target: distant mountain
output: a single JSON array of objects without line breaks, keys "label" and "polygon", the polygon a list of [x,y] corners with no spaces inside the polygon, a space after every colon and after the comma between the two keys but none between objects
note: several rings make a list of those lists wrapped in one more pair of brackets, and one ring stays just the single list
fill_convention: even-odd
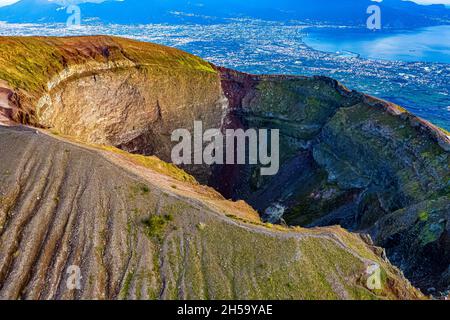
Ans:
[{"label": "distant mountain", "polygon": [[[299,20],[313,22],[350,25],[364,25],[368,16],[366,12],[369,5],[375,4],[381,6],[383,27],[412,27],[434,25],[450,23],[450,9],[442,5],[425,6],[400,0],[385,0],[381,3],[377,3],[367,0],[341,0],[337,1],[323,0],[250,0],[246,1],[236,0],[219,1],[215,0],[150,0],[146,1],[138,0],[108,0],[101,3],[87,3],[79,4],[83,21],[90,21],[95,20],[107,23],[137,24],[142,23],[210,23],[223,22],[231,18],[253,18],[267,20]],[[54,1],[40,0],[22,0],[12,5],[0,8],[0,21],[15,22],[65,22],[68,17],[65,6]]]}]

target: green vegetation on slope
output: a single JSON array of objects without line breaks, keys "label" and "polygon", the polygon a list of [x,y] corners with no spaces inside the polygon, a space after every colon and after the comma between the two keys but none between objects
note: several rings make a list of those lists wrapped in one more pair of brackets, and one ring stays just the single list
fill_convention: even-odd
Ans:
[{"label": "green vegetation on slope", "polygon": [[[216,211],[201,197],[186,193],[183,197],[170,191],[161,184],[167,177],[146,168],[139,169],[140,176],[124,163],[117,165],[113,159],[108,159],[112,154],[60,140],[32,130],[0,128],[0,147],[3,152],[0,164],[0,174],[0,192],[2,196],[0,221],[7,221],[0,233],[0,282],[0,298],[47,299],[216,299],[225,298],[248,299],[293,299],[413,299],[422,297],[399,273],[358,237],[338,228],[315,229],[310,230],[259,225],[228,218],[235,210],[231,203],[222,205],[222,211]],[[59,280],[67,265],[79,265],[83,276],[82,290],[70,291]],[[367,290],[367,266],[378,264],[386,275],[385,285],[381,291]],[[9,208],[5,215],[4,204]],[[180,181],[177,186],[184,187]]]},{"label": "green vegetation on slope", "polygon": [[[110,64],[112,68],[116,62],[118,67],[124,67],[121,63],[126,62],[139,68],[144,68],[150,73],[159,73],[162,69],[169,70],[174,74],[179,73],[216,73],[210,64],[197,57],[176,49],[149,43],[145,43],[122,38],[103,36],[96,37],[63,37],[59,38],[39,37],[0,37],[0,80],[4,80],[19,96],[21,103],[22,121],[26,118],[33,124],[37,124],[34,118],[36,103],[47,91],[47,85],[56,76],[72,67],[79,67],[90,63],[93,69],[95,63]],[[84,72],[90,72],[88,67]]]}]

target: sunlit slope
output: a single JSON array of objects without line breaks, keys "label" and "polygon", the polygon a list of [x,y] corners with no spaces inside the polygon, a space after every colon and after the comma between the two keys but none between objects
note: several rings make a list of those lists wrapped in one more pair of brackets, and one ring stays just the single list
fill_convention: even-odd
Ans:
[{"label": "sunlit slope", "polygon": [[[388,257],[417,286],[425,290],[431,287],[443,292],[449,285],[448,217],[450,165],[450,140],[449,133],[409,113],[399,106],[347,89],[336,81],[325,77],[257,76],[217,67],[187,53],[162,46],[113,37],[98,36],[62,38],[28,37],[0,37],[0,123],[10,124],[21,123],[46,129],[56,137],[71,137],[69,141],[91,151],[107,153],[113,160],[138,176],[179,195],[196,199],[211,206],[214,212],[225,211],[225,215],[238,216],[259,222],[257,214],[242,202],[235,204],[224,201],[221,196],[200,184],[214,186],[226,199],[246,200],[266,218],[267,209],[282,208],[284,221],[289,225],[308,226],[340,225],[350,230],[372,234],[376,244],[386,248]],[[173,130],[181,128],[192,131],[194,121],[202,121],[204,130],[212,128],[280,129],[280,173],[274,176],[261,176],[259,165],[223,166],[185,166],[187,174],[168,164],[173,144],[170,138]],[[16,165],[22,161],[23,154],[12,155],[2,149],[2,157],[12,157],[2,165]],[[159,175],[142,176],[141,167],[150,168]],[[147,221],[150,226],[168,225],[168,220]],[[66,168],[75,175],[80,168],[72,165]],[[43,161],[25,153],[27,161]],[[268,241],[258,238],[253,247]],[[39,174],[36,166],[30,170],[30,174]],[[53,184],[55,179],[50,177],[43,183]],[[132,205],[123,211],[130,212],[137,208]],[[207,230],[200,224],[198,232]],[[103,180],[110,175],[102,172]],[[150,193],[145,186],[142,192]]]},{"label": "sunlit slope", "polygon": [[[419,294],[391,265],[381,258],[380,250],[365,243],[362,239],[339,228],[330,228],[307,230],[276,227],[261,224],[253,211],[247,206],[226,201],[213,191],[199,186],[194,182],[163,174],[157,165],[156,170],[133,161],[128,155],[65,141],[28,128],[0,128],[0,298],[50,299],[57,298],[69,299],[92,298],[174,299],[183,298],[196,299],[243,298],[267,299],[377,299],[420,298]],[[374,265],[380,266],[383,289],[371,291],[367,287],[367,268]],[[82,275],[81,290],[70,291],[67,286],[69,266],[79,266]]]}]

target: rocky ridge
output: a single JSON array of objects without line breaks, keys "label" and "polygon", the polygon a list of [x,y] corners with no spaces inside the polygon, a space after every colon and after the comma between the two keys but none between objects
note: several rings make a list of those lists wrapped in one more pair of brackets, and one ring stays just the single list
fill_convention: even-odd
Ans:
[{"label": "rocky ridge", "polygon": [[[449,134],[410,114],[400,107],[347,89],[334,80],[321,77],[255,76],[217,67],[177,50],[120,38],[102,37],[82,37],[78,38],[4,38],[0,40],[0,48],[2,52],[0,77],[7,83],[2,90],[7,93],[8,108],[3,107],[3,118],[47,129],[54,133],[75,137],[84,143],[110,145],[136,154],[155,155],[166,161],[170,160],[170,133],[177,128],[192,129],[194,120],[202,120],[205,128],[275,128],[281,131],[281,171],[276,177],[260,177],[258,166],[193,166],[184,168],[200,182],[212,186],[227,198],[247,201],[270,221],[272,212],[281,212],[283,219],[291,226],[323,226],[339,224],[348,229],[371,234],[376,244],[386,247],[388,256],[417,285],[424,289],[431,286],[444,290],[449,286],[448,222],[449,184]],[[407,250],[412,240],[415,245],[414,249]]]}]

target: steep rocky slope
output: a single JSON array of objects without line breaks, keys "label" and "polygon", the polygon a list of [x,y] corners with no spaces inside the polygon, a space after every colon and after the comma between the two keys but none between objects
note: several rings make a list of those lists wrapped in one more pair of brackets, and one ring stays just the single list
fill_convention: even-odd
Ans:
[{"label": "steep rocky slope", "polygon": [[[175,49],[120,38],[102,37],[56,38],[16,38],[8,37],[0,40],[0,78],[8,84],[3,86],[3,96],[9,99],[9,108],[3,107],[4,113],[15,121],[43,127],[50,127],[55,131],[74,136],[88,142],[113,145],[132,152],[159,155],[163,160],[170,161],[170,136],[174,128],[193,129],[193,119],[204,121],[205,127],[219,128],[227,103],[220,86],[220,80],[212,66],[198,58]],[[200,181],[207,182],[209,169],[196,166],[191,170],[196,170]]]},{"label": "steep rocky slope", "polygon": [[[281,212],[288,225],[319,226],[338,224],[350,230],[370,233],[377,244],[386,248],[389,256],[415,284],[424,289],[434,287],[444,291],[450,287],[449,268],[450,262],[449,247],[450,225],[449,221],[450,189],[450,134],[410,114],[400,107],[347,89],[334,80],[320,77],[310,78],[270,76],[256,77],[220,69],[225,93],[232,103],[226,120],[233,126],[244,128],[276,128],[281,130],[281,171],[275,177],[260,177],[258,166],[219,167],[216,187],[229,197],[244,199],[265,215],[267,219],[277,221]],[[227,184],[222,184],[221,175],[227,178]]]},{"label": "steep rocky slope", "polygon": [[[336,227],[310,230],[281,228],[262,224],[254,211],[244,204],[227,201],[211,189],[196,184],[194,180],[179,170],[153,158],[140,158],[109,148],[87,146],[24,127],[0,127],[0,147],[2,160],[0,164],[0,299],[11,299],[209,299],[413,299],[422,297],[381,255],[382,251],[364,242],[362,238]],[[368,269],[372,266],[381,267],[382,290],[367,289]],[[70,266],[79,266],[82,276],[80,290],[68,290]]]},{"label": "steep rocky slope", "polygon": [[450,145],[449,134],[391,104],[347,89],[332,79],[319,77],[253,76],[210,65],[198,58],[174,49],[119,38],[103,37],[81,37],[77,38],[0,38],[0,88],[0,115],[5,119],[49,129],[53,132],[75,137],[87,143],[110,145],[135,153],[156,156],[170,162],[170,135],[174,129],[184,128],[192,130],[194,120],[202,120],[205,128],[272,128],[281,130],[281,170],[275,177],[261,177],[258,166],[188,166],[184,168],[202,183],[212,186],[228,199],[245,200],[257,209],[265,219],[279,223],[281,215],[289,225],[310,226],[323,226],[339,224],[348,229],[370,233],[378,245],[386,246],[388,255],[414,283],[424,289],[432,286],[442,291],[450,286],[448,267],[450,263],[449,247]]}]

